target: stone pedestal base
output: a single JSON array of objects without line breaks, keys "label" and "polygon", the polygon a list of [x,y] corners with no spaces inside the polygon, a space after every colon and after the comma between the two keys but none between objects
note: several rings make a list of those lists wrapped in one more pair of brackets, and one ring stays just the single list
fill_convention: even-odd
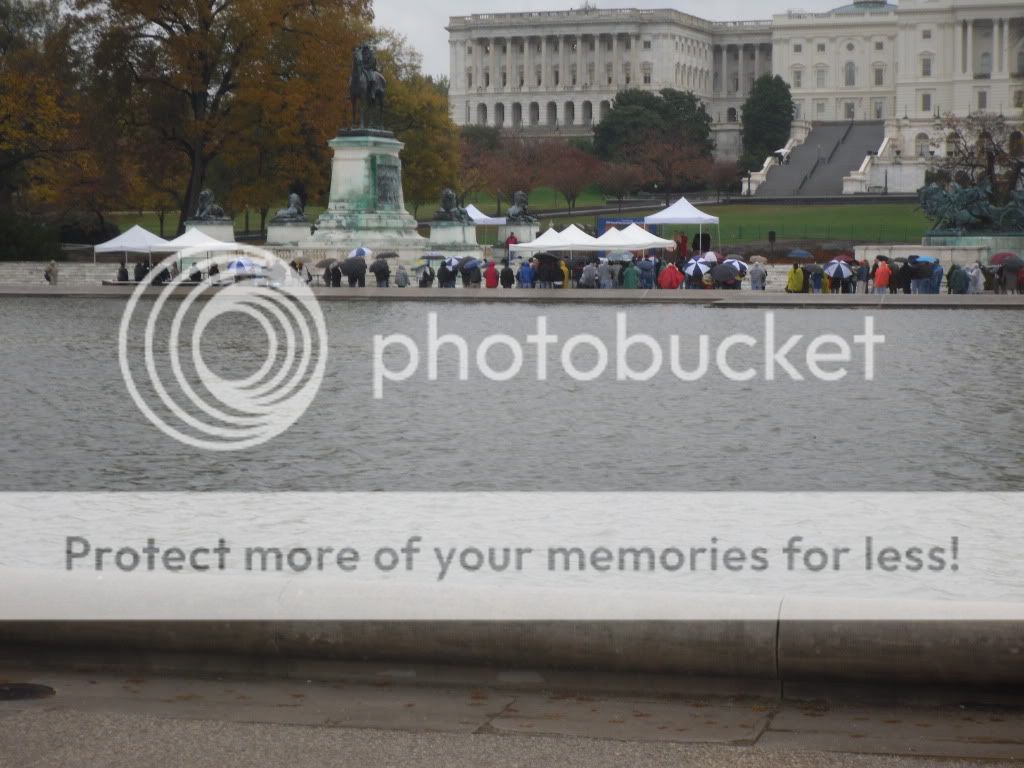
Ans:
[{"label": "stone pedestal base", "polygon": [[387,132],[362,130],[344,131],[329,143],[334,152],[328,209],[318,218],[314,234],[299,243],[304,247],[337,249],[346,251],[362,245],[376,251],[397,251],[401,253],[427,250],[428,241],[416,232],[416,221],[405,209],[402,189],[400,151],[404,145]]},{"label": "stone pedestal base", "polygon": [[297,246],[299,243],[310,239],[312,226],[311,222],[297,222],[275,223],[272,220],[268,226],[266,244],[274,246]]},{"label": "stone pedestal base", "polygon": [[432,222],[430,232],[430,241],[432,246],[443,247],[449,245],[477,245],[476,228],[472,223],[467,225],[456,222]]},{"label": "stone pedestal base", "polygon": [[230,243],[235,242],[233,223],[231,219],[224,219],[220,220],[187,220],[185,223],[186,230],[189,228],[194,228],[207,235],[215,239]]},{"label": "stone pedestal base", "polygon": [[538,236],[539,230],[539,223],[533,223],[531,224],[507,224],[498,227],[498,241],[505,242],[510,235],[514,233],[519,243],[524,243],[533,241]]}]

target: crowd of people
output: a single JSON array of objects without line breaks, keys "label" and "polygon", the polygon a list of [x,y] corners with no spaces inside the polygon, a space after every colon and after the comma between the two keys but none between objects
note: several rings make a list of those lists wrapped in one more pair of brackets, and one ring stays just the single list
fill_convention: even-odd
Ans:
[{"label": "crowd of people", "polygon": [[786,293],[815,293],[938,294],[945,288],[946,294],[981,294],[990,289],[998,293],[1024,293],[1024,270],[1013,270],[1006,266],[987,268],[976,262],[962,266],[953,264],[947,272],[941,263],[932,257],[915,257],[891,259],[879,255],[872,264],[865,260],[829,269],[836,261],[825,267],[814,264],[794,264],[787,277],[785,289]]}]

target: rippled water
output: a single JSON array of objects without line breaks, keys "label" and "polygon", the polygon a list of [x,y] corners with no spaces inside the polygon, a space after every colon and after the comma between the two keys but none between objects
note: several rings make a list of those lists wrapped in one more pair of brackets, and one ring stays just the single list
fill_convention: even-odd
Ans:
[{"label": "rippled water", "polygon": [[[441,331],[461,331],[474,343],[496,330],[523,339],[543,313],[559,336],[591,331],[612,344],[615,310],[628,309],[630,331],[646,330],[667,343],[668,333],[709,334],[713,344],[731,332],[761,336],[765,315],[759,310],[674,306],[610,307],[478,304],[324,303],[330,346],[327,374],[314,406],[285,434],[240,456],[199,451],[171,441],[146,421],[128,397],[118,366],[116,336],[123,300],[17,298],[0,301],[3,361],[0,389],[5,415],[0,441],[2,490],[845,490],[1024,490],[1024,377],[1016,312],[891,310],[876,314],[876,329],[888,338],[879,351],[875,382],[852,375],[840,383],[777,381],[730,382],[714,367],[700,383],[682,383],[666,373],[648,382],[574,381],[553,367],[549,381],[490,382],[477,375],[459,382],[453,361],[443,358],[438,382],[423,375],[386,387],[383,400],[372,397],[372,334],[403,332],[423,341],[428,311],[439,311]],[[776,311],[778,334],[834,332],[850,338],[864,329],[861,310],[791,310]],[[203,346],[214,365],[240,364],[238,344]],[[524,371],[533,370],[528,351]]]}]

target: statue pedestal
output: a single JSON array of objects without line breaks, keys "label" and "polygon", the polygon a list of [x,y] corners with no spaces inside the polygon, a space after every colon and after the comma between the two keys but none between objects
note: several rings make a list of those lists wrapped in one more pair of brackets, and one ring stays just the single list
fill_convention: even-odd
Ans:
[{"label": "statue pedestal", "polygon": [[466,245],[477,246],[476,227],[471,224],[463,224],[459,222],[436,221],[431,223],[430,236],[431,244],[440,246],[455,245]]},{"label": "statue pedestal", "polygon": [[527,224],[508,224],[499,226],[497,236],[501,242],[505,242],[511,234],[515,234],[517,240],[521,243],[531,242],[538,236],[539,230],[539,223],[531,223]]},{"label": "statue pedestal", "polygon": [[268,224],[266,244],[277,246],[297,246],[301,242],[310,239],[312,226],[311,222],[300,222],[296,221],[286,222],[276,222],[272,221]]},{"label": "statue pedestal", "polygon": [[212,220],[187,220],[185,223],[185,229],[194,228],[214,239],[229,243],[235,242],[233,223],[231,219],[216,219]]},{"label": "statue pedestal", "polygon": [[418,234],[416,220],[405,209],[402,187],[400,151],[404,145],[389,132],[374,130],[347,130],[328,143],[334,151],[328,208],[317,220],[315,233],[299,242],[302,247],[348,251],[363,244],[375,251],[397,251],[403,256],[417,256],[428,248],[428,241]]}]

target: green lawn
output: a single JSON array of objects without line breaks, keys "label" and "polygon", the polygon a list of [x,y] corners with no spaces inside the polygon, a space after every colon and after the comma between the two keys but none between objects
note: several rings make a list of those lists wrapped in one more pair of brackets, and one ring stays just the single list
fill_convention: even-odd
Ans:
[{"label": "green lawn", "polygon": [[[767,241],[769,230],[775,230],[778,241],[789,240],[898,242],[915,243],[929,227],[929,222],[914,203],[879,204],[850,203],[815,205],[705,205],[706,211],[721,218],[721,240],[725,245]],[[154,213],[116,215],[110,217],[123,231],[135,223],[159,234],[158,219]],[[574,223],[593,229],[597,223],[594,216],[544,216],[540,218],[542,229],[552,224],[559,227]],[[550,190],[541,189],[530,195],[530,206],[537,209],[564,206],[564,200]],[[479,227],[478,240],[486,244],[494,243],[498,232],[495,227]],[[581,198],[577,205],[583,207],[603,204],[603,199],[594,192],[585,199]],[[173,236],[177,223],[177,216],[169,214],[165,220],[165,237]],[[486,213],[492,214],[494,209],[493,199],[482,198],[475,204]],[[661,235],[667,236],[682,228],[692,235],[696,228],[691,227],[666,227]],[[312,222],[322,212],[322,208],[310,206],[306,211]],[[235,226],[237,233],[245,229],[244,214],[236,217]],[[646,211],[629,211],[622,215],[638,218],[657,209]],[[250,229],[259,228],[258,214],[250,212]],[[422,208],[420,212],[426,218],[429,214]]]},{"label": "green lawn", "polygon": [[[721,240],[725,245],[768,241],[768,231],[774,230],[778,240],[815,240],[820,241],[853,240],[883,243],[897,242],[916,243],[931,224],[914,203],[878,204],[862,204],[851,202],[842,204],[814,205],[706,205],[698,207],[720,218]],[[596,222],[594,216],[552,217],[545,216],[541,220],[543,228],[552,222],[556,227],[574,223],[593,228]],[[682,229],[692,236],[697,227],[664,227],[661,236],[669,236]],[[627,211],[622,216],[639,218],[652,211]]]}]

